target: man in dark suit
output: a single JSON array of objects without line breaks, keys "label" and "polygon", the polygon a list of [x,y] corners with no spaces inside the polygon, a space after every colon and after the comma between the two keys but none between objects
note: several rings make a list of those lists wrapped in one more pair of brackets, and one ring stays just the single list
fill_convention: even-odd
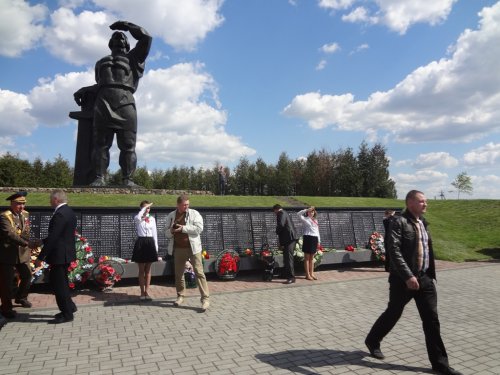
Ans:
[{"label": "man in dark suit", "polygon": [[297,240],[297,233],[293,222],[288,213],[282,209],[281,205],[277,204],[273,206],[273,210],[277,217],[276,233],[279,239],[279,245],[283,247],[283,259],[285,271],[285,278],[287,279],[284,284],[290,284],[295,283],[294,262],[294,251]]},{"label": "man in dark suit", "polygon": [[54,190],[50,196],[50,202],[55,211],[49,223],[48,236],[43,241],[43,247],[37,259],[37,267],[43,261],[50,265],[49,281],[54,292],[57,304],[61,312],[55,315],[54,319],[51,323],[56,324],[73,321],[73,315],[77,308],[71,298],[68,280],[68,267],[70,263],[76,259],[75,238],[75,233],[77,222],[76,216],[73,211],[67,204],[67,200],[66,193],[61,190]]},{"label": "man in dark suit", "polygon": [[[1,306],[0,310],[5,317],[10,319],[15,317],[16,313],[13,309],[12,299],[23,307],[29,308],[33,305],[27,300],[32,278],[30,265],[31,249],[38,245],[34,241],[30,241],[30,231],[29,214],[25,209],[27,192],[21,191],[11,195],[6,200],[10,201],[10,208],[0,214],[0,292]],[[20,282],[15,295],[13,294],[14,268],[18,271]]]},{"label": "man in dark suit", "polygon": [[436,277],[434,257],[431,237],[427,229],[427,223],[422,215],[427,211],[427,199],[421,191],[411,190],[406,197],[406,209],[401,216],[396,217],[389,223],[386,250],[390,258],[389,293],[389,302],[387,308],[374,324],[366,338],[365,343],[373,357],[380,359],[385,358],[379,346],[383,339],[397,323],[403,312],[405,306],[410,300],[414,299],[422,321],[428,355],[434,373],[444,375],[461,375],[461,373],[450,367],[445,347],[440,334],[440,325],[437,308],[437,293],[434,281]]}]

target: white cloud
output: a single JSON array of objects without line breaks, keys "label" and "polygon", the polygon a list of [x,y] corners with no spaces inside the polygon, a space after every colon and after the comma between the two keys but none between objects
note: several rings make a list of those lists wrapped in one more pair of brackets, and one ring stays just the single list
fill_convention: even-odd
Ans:
[{"label": "white cloud", "polygon": [[342,20],[346,22],[357,23],[376,24],[378,21],[376,17],[374,17],[370,16],[369,11],[364,7],[357,7],[349,13],[345,15],[342,16]]},{"label": "white cloud", "polygon": [[130,0],[93,0],[96,4],[126,20],[133,22],[144,27],[151,35],[160,37],[166,43],[179,50],[193,50],[205,38],[207,34],[221,25],[225,19],[219,12],[224,0],[149,0],[146,7],[142,1]]},{"label": "white cloud", "polygon": [[71,121],[68,115],[70,111],[78,111],[79,109],[73,98],[73,94],[81,87],[95,84],[93,71],[89,71],[78,73],[74,72],[63,75],[59,74],[52,79],[44,79],[39,81],[39,85],[33,88],[27,96],[32,107],[30,111],[31,115],[36,118],[38,123],[47,126],[60,126],[66,124]]},{"label": "white cloud", "polygon": [[250,156],[254,154],[255,150],[243,144],[240,138],[226,133],[224,127],[227,121],[227,113],[221,109],[217,94],[217,85],[211,76],[203,71],[204,65],[185,63],[175,65],[167,69],[150,70],[143,79],[139,90],[136,96],[138,107],[139,125],[137,149],[148,159],[155,161],[172,162],[176,164],[197,165],[211,165],[215,159],[224,162],[233,161],[244,155]]},{"label": "white cloud", "polygon": [[105,55],[110,54],[107,45],[112,32],[109,27],[114,21],[110,15],[104,12],[94,12],[86,11],[76,14],[70,8],[60,8],[51,14],[51,26],[46,35],[44,43],[48,50],[54,55],[69,63],[79,66],[94,65],[96,61]]},{"label": "white cloud", "polygon": [[400,142],[415,142],[448,140],[453,141],[470,141],[500,131],[500,70],[498,70],[498,56],[500,56],[500,2],[491,7],[483,9],[480,13],[480,24],[478,30],[467,30],[462,33],[454,47],[454,51],[450,58],[444,58],[417,69],[389,91],[372,93],[366,101],[355,101],[353,95],[349,93],[338,95],[322,95],[316,92],[297,95],[283,111],[285,115],[304,119],[311,128],[318,129],[331,126],[339,130],[352,131],[375,131],[390,133],[394,140]]},{"label": "white cloud", "polygon": [[350,7],[357,0],[319,0],[318,4],[321,8],[332,9],[336,10],[339,9],[345,9]]},{"label": "white cloud", "polygon": [[[207,34],[222,24],[224,18],[218,13],[222,4],[222,0],[184,0],[180,2],[173,0],[150,0],[146,8],[141,2],[133,0],[93,0],[98,5],[104,9],[92,12],[87,10],[77,14],[73,7],[78,3],[69,2],[68,7],[62,7],[53,12],[51,16],[51,24],[45,35],[44,44],[51,53],[69,63],[80,66],[93,65],[99,58],[110,53],[107,45],[112,32],[108,27],[118,19],[124,19],[142,26],[155,38],[159,38],[176,49],[191,51],[205,38]],[[129,41],[132,47],[136,44],[133,37],[129,36]]]},{"label": "white cloud", "polygon": [[26,95],[0,89],[0,134],[6,143],[11,143],[12,138],[16,136],[29,136],[36,129],[37,125],[35,119],[30,114],[31,105]]},{"label": "white cloud", "polygon": [[323,53],[330,54],[332,54],[340,50],[340,45],[339,47],[338,43],[332,43],[328,44],[324,44],[320,49]]},{"label": "white cloud", "polygon": [[394,180],[396,184],[396,188],[400,199],[404,198],[407,192],[413,189],[416,189],[424,192],[428,199],[438,195],[441,190],[445,190],[449,186],[448,175],[444,173],[429,169],[418,171],[412,174],[402,173],[391,176]]},{"label": "white cloud", "polygon": [[[342,20],[346,22],[385,25],[390,29],[401,34],[405,34],[409,27],[417,23],[427,23],[431,25],[435,25],[445,20],[451,11],[453,4],[458,0],[373,0],[369,2],[362,0],[320,0],[319,5],[322,8],[337,10],[345,10],[349,13],[342,15]],[[357,3],[361,3],[364,5],[352,9]]]},{"label": "white cloud", "polygon": [[500,176],[490,174],[490,175],[479,176],[471,175],[471,180],[473,188],[473,196],[475,196],[487,199],[497,199],[500,195]]},{"label": "white cloud", "polygon": [[362,51],[369,48],[369,45],[365,43],[360,45],[350,52],[349,55],[353,55],[354,54]]},{"label": "white cloud", "polygon": [[29,3],[22,0],[2,0],[0,3],[0,55],[11,57],[15,57],[20,55],[24,51],[34,47],[43,34],[44,27],[41,23],[45,18],[48,11],[46,6],[39,4],[32,6]]},{"label": "white cloud", "polygon": [[399,0],[375,0],[379,8],[380,17],[378,22],[387,26],[392,30],[402,34],[406,33],[407,29],[415,23],[427,23],[431,25],[435,25],[443,21],[448,17],[453,5],[458,0],[407,0],[403,1]]},{"label": "white cloud", "polygon": [[317,70],[323,70],[326,66],[327,65],[327,61],[324,59],[323,59],[317,64],[316,69]]},{"label": "white cloud", "polygon": [[458,166],[459,163],[457,159],[453,157],[447,152],[430,152],[432,153],[420,154],[412,165],[417,169],[440,168],[452,168]]},{"label": "white cloud", "polygon": [[500,165],[500,143],[494,144],[496,143],[491,142],[483,146],[468,152],[464,156],[464,161],[467,166],[485,166]]}]

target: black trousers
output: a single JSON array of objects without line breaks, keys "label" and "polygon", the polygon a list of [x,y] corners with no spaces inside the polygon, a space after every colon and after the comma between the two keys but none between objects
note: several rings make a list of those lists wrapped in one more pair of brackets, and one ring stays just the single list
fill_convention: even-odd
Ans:
[{"label": "black trousers", "polygon": [[296,241],[295,240],[283,246],[283,254],[284,270],[285,272],[283,276],[287,279],[295,278],[294,267],[294,250],[296,245]]},{"label": "black trousers", "polygon": [[72,300],[71,297],[68,279],[67,272],[68,265],[50,265],[49,281],[51,286],[54,292],[57,304],[59,309],[67,319],[73,317],[73,312],[76,311],[76,306]]},{"label": "black trousers", "polygon": [[416,291],[408,290],[404,281],[397,277],[393,276],[390,277],[390,290],[388,307],[377,320],[370,331],[366,339],[369,344],[374,347],[379,347],[380,343],[396,324],[401,316],[405,306],[411,299],[414,299],[421,319],[423,324],[423,329],[425,337],[427,350],[429,359],[433,368],[441,368],[449,366],[447,354],[440,333],[440,323],[438,318],[437,305],[437,292],[433,281],[428,275],[423,275],[419,280],[420,288]]}]

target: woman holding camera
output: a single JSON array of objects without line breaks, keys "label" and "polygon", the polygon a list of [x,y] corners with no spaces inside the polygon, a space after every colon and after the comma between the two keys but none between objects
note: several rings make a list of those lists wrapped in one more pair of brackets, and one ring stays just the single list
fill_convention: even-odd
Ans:
[{"label": "woman holding camera", "polygon": [[297,213],[303,224],[303,239],[302,250],[304,254],[304,268],[307,280],[317,280],[317,278],[314,274],[314,256],[317,250],[318,245],[320,242],[320,238],[319,227],[317,219],[317,213],[314,206],[309,207],[309,208],[302,210]]},{"label": "woman holding camera", "polygon": [[154,217],[150,213],[150,209],[153,204],[145,200],[140,203],[140,211],[134,218],[138,237],[135,243],[131,261],[138,263],[139,271],[138,277],[141,295],[140,300],[150,301],[152,300],[148,293],[151,280],[151,264],[161,259],[158,256],[158,246],[156,222]]}]

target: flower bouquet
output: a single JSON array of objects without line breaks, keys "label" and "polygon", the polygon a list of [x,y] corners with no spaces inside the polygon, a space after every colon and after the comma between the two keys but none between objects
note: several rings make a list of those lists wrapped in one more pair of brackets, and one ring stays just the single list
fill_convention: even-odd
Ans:
[{"label": "flower bouquet", "polygon": [[216,259],[215,265],[217,274],[221,279],[226,280],[235,280],[236,276],[239,269],[240,257],[235,251],[231,250],[224,250],[219,253]]},{"label": "flower bouquet", "polygon": [[69,287],[74,290],[78,284],[82,284],[86,282],[90,275],[95,262],[91,247],[87,241],[88,240],[77,232],[75,232],[75,240],[76,256],[76,260],[70,263],[68,267],[68,275]]},{"label": "flower bouquet", "polygon": [[347,245],[345,248],[346,251],[350,252],[354,252],[355,250],[354,246],[350,245]]},{"label": "flower bouquet", "polygon": [[377,232],[373,232],[370,237],[368,244],[368,248],[371,249],[372,252],[377,260],[381,261],[385,261],[385,253],[384,240],[383,236],[379,233]]},{"label": "flower bouquet", "polygon": [[124,268],[120,262],[112,259],[108,259],[108,257],[101,257],[98,264],[92,271],[92,276],[94,281],[102,291],[109,291],[113,287],[116,282],[120,281],[122,276],[124,272]]},{"label": "flower bouquet", "polygon": [[36,282],[39,279],[44,276],[45,270],[49,267],[47,263],[43,262],[41,263],[40,267],[35,267],[35,262],[39,255],[41,251],[41,247],[37,247],[31,251],[30,266],[31,271],[32,275],[32,283]]}]

